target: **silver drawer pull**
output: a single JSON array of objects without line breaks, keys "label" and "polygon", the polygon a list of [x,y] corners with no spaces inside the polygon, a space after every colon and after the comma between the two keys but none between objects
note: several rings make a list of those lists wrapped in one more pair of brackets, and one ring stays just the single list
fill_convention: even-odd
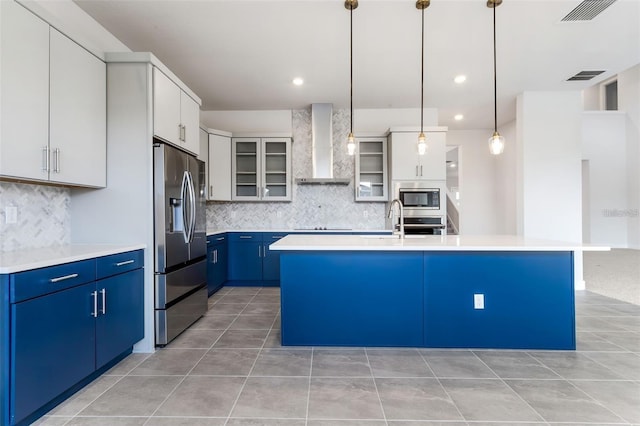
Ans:
[{"label": "silver drawer pull", "polygon": [[285,236],[272,236],[272,239],[280,239],[284,237]]},{"label": "silver drawer pull", "polygon": [[215,239],[218,241],[222,241],[226,238],[224,237],[220,237]]},{"label": "silver drawer pull", "polygon": [[115,266],[119,267],[122,266],[133,263],[136,261],[134,260],[126,260],[128,261],[124,261],[116,263]]},{"label": "silver drawer pull", "polygon": [[102,296],[102,307],[101,312],[103,315],[106,314],[106,289],[104,288],[99,292]]},{"label": "silver drawer pull", "polygon": [[62,281],[78,277],[80,275],[77,273],[73,273],[75,274],[70,274],[68,275],[50,279],[49,281],[52,283],[56,283]]},{"label": "silver drawer pull", "polygon": [[97,291],[93,291],[91,294],[93,298],[93,310],[91,314],[92,317],[97,318],[98,316],[98,293]]},{"label": "silver drawer pull", "polygon": [[251,236],[240,236],[240,239],[250,239],[253,237]]}]

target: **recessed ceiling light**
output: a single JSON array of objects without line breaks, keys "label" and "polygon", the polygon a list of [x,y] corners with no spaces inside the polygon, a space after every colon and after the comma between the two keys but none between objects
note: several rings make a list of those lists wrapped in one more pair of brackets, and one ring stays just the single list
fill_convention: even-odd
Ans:
[{"label": "recessed ceiling light", "polygon": [[466,81],[466,76],[464,75],[459,75],[455,77],[454,80],[455,83],[460,84]]},{"label": "recessed ceiling light", "polygon": [[299,86],[303,85],[304,81],[303,78],[297,77],[293,79],[292,82],[294,85]]},{"label": "recessed ceiling light", "polygon": [[456,114],[454,117],[454,118],[456,121],[460,121],[464,119],[464,115],[462,114]]}]

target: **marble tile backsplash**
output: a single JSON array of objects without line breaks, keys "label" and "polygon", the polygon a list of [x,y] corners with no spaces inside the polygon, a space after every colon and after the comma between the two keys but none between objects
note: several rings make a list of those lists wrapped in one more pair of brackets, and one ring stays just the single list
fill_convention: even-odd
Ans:
[{"label": "marble tile backsplash", "polygon": [[[70,192],[68,188],[31,184],[0,182],[0,252],[67,244],[70,242]],[[6,206],[13,206],[17,208],[17,224],[6,224],[5,211]]]},{"label": "marble tile backsplash", "polygon": [[[350,178],[351,182],[348,186],[326,185],[310,186],[293,184],[292,202],[249,203],[211,202],[207,204],[207,229],[287,229],[319,227],[361,229],[383,229],[385,225],[385,203],[378,203],[355,202],[354,189],[355,159],[347,154],[344,140],[349,130],[349,110],[338,109],[333,111],[332,121],[334,146],[333,150],[334,164],[334,177]],[[292,180],[301,177],[310,177],[312,172],[311,108],[302,110],[292,110],[293,143],[292,148]]]}]

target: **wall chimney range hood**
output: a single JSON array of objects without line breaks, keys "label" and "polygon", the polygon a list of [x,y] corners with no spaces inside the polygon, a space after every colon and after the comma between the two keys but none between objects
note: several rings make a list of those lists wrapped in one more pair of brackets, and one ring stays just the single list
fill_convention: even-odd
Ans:
[{"label": "wall chimney range hood", "polygon": [[318,103],[311,106],[312,126],[312,166],[313,168],[312,177],[296,178],[295,182],[300,185],[349,185],[351,178],[333,178],[333,153],[332,104],[326,103]]}]

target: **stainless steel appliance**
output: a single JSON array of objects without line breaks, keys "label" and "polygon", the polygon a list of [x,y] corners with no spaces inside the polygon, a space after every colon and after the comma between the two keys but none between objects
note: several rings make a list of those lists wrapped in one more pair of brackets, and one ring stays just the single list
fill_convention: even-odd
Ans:
[{"label": "stainless steel appliance", "polygon": [[[445,193],[445,182],[409,182],[403,181],[401,182],[394,182],[394,193],[396,197],[402,204],[404,209],[403,213],[403,222],[405,234],[430,234],[441,235],[446,233],[446,204],[442,198]],[[398,229],[400,218],[393,224],[394,229]]]},{"label": "stainless steel appliance", "polygon": [[166,345],[205,313],[207,309],[206,263],[205,176],[205,164],[192,156],[174,147],[154,139],[154,233],[155,255],[155,342],[157,346]]}]

